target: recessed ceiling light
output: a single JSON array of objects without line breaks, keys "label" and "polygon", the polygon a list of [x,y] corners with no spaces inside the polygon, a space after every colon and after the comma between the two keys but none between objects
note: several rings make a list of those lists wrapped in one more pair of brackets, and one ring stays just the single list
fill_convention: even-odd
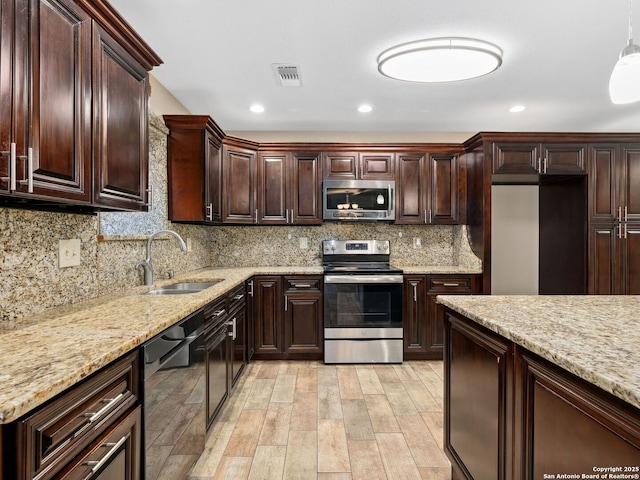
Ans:
[{"label": "recessed ceiling light", "polygon": [[265,111],[265,108],[261,105],[255,104],[250,107],[250,111],[254,113],[261,113]]},{"label": "recessed ceiling light", "polygon": [[367,113],[372,111],[372,106],[365,104],[358,106],[358,112],[363,113]]},{"label": "recessed ceiling light", "polygon": [[497,69],[502,64],[502,50],[495,45],[481,40],[455,37],[447,37],[421,40],[403,44],[387,49],[378,56],[378,71],[384,75],[396,79],[410,81],[431,83],[456,81],[473,78],[485,75]]},{"label": "recessed ceiling light", "polygon": [[509,112],[514,113],[516,113],[524,111],[526,108],[526,106],[522,105],[515,105],[509,109]]}]

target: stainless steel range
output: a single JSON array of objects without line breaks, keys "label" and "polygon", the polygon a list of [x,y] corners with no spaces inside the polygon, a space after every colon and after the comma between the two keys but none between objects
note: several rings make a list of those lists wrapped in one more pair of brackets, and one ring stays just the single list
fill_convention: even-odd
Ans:
[{"label": "stainless steel range", "polygon": [[324,363],[403,363],[403,328],[402,321],[403,281],[402,271],[389,265],[390,249],[389,241],[375,240],[325,240],[323,244],[324,290]]}]

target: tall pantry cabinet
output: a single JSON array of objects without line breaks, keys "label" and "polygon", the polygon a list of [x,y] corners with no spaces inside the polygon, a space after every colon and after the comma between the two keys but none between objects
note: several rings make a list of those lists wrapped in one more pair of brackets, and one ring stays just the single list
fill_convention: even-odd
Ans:
[{"label": "tall pantry cabinet", "polygon": [[621,294],[636,295],[640,294],[640,143],[590,144],[591,163],[590,168],[589,227],[589,294]]}]

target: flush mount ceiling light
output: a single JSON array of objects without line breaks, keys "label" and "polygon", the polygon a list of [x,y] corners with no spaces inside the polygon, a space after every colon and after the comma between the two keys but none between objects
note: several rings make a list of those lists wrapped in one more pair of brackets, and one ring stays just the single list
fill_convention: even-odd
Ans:
[{"label": "flush mount ceiling light", "polygon": [[433,83],[457,81],[479,77],[492,72],[502,64],[502,50],[497,46],[487,42],[475,39],[454,37],[443,37],[416,41],[403,44],[387,49],[379,55],[377,60],[379,72],[388,77],[407,81]]},{"label": "flush mount ceiling light", "polygon": [[254,113],[261,113],[265,111],[265,109],[262,105],[256,104],[250,106],[250,111]]},{"label": "flush mount ceiling light", "polygon": [[640,46],[633,44],[632,33],[632,1],[629,1],[629,34],[628,45],[621,52],[618,60],[611,74],[609,85],[609,90],[611,101],[615,104],[626,104],[640,101]]},{"label": "flush mount ceiling light", "polygon": [[373,109],[373,107],[367,104],[362,104],[357,108],[358,112],[363,113],[368,113],[372,111]]}]

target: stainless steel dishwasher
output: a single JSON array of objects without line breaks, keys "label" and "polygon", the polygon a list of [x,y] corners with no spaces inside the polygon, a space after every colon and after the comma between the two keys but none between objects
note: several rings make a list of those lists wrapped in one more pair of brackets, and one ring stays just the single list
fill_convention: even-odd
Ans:
[{"label": "stainless steel dishwasher", "polygon": [[158,335],[143,345],[144,364],[142,393],[143,399],[143,454],[144,478],[151,480],[159,478],[161,471],[165,474],[175,469],[176,479],[182,479],[197,461],[205,446],[206,407],[205,403],[206,389],[204,334],[204,310],[199,310]]}]

